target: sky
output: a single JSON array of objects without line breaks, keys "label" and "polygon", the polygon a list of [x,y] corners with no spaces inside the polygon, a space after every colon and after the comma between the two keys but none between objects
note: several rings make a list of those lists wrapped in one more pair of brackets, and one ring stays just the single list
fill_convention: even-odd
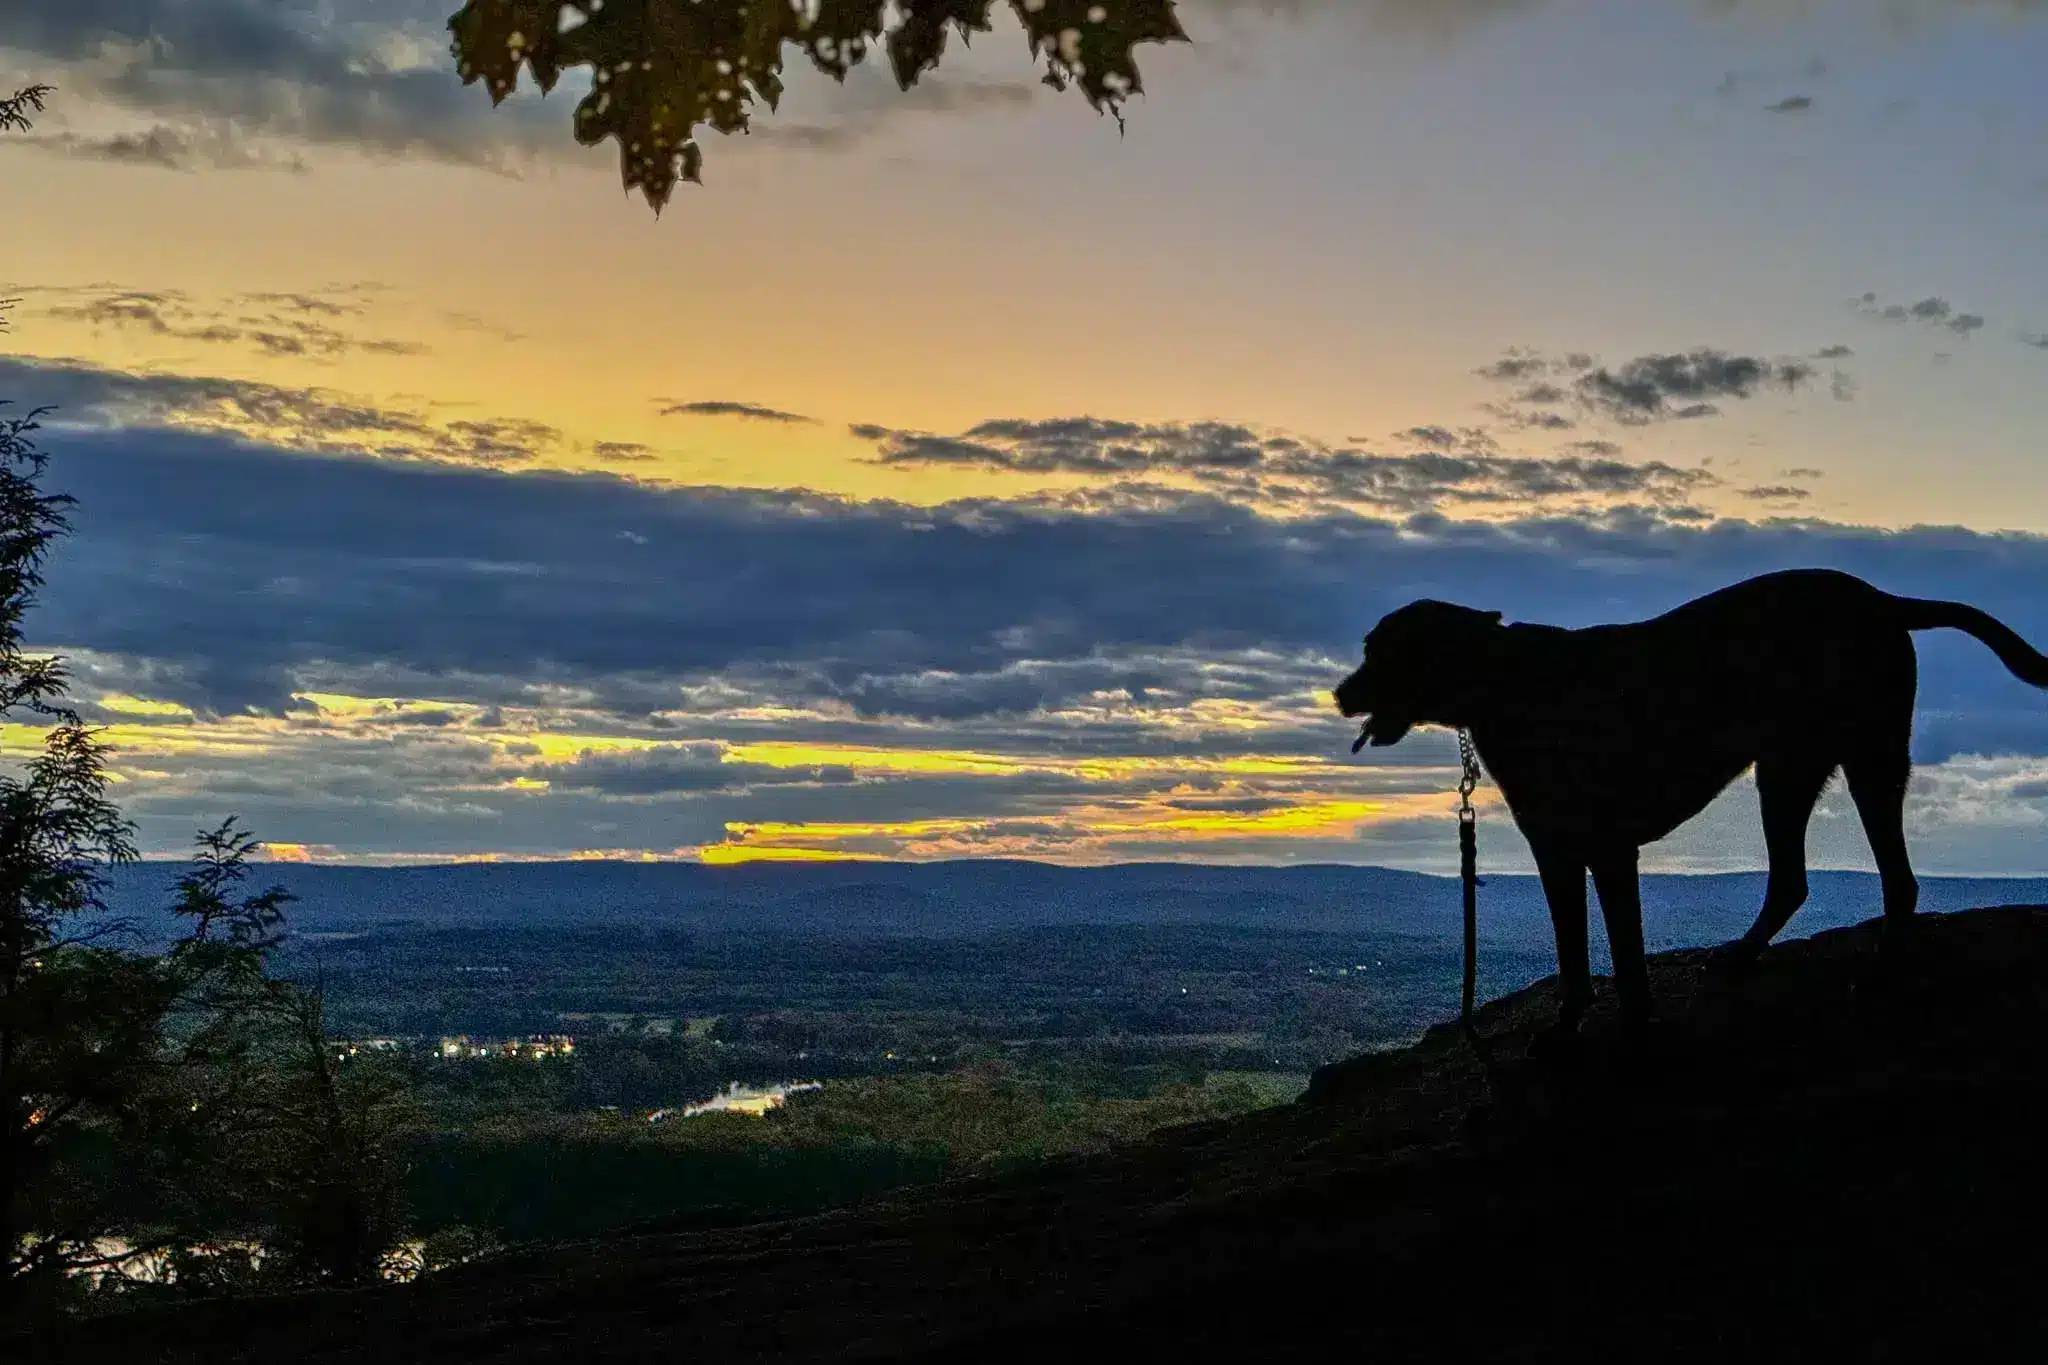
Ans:
[{"label": "sky", "polygon": [[[351,862],[590,857],[704,860],[997,857],[1454,866],[1455,743],[1438,731],[1356,757],[1327,695],[1380,615],[1425,596],[1568,626],[1644,618],[1754,572],[1825,563],[1907,594],[1967,599],[2048,643],[2048,2],[2007,0],[1182,0],[1189,44],[1141,48],[1145,90],[1117,123],[1045,85],[1008,17],[907,95],[871,66],[839,85],[792,63],[785,101],[744,136],[705,135],[704,177],[658,213],[621,191],[616,147],[577,145],[570,114],[588,83],[492,103],[457,77],[444,29],[453,0],[0,0],[0,84],[58,87],[33,132],[2,134],[0,398],[42,406],[51,485],[79,499],[30,634],[71,661],[82,707],[116,747],[117,795],[156,855],[233,811],[283,858]],[[1924,636],[1909,831],[1923,873],[2048,875],[2048,703],[1965,637]],[[1760,867],[1763,843],[1746,780],[1644,859],[1671,872]],[[1813,826],[1815,866],[1871,867],[1845,795],[1830,791]],[[1504,811],[1482,793],[1484,857],[1502,872],[1529,866]],[[18,762],[38,732],[11,724],[0,744]]]}]

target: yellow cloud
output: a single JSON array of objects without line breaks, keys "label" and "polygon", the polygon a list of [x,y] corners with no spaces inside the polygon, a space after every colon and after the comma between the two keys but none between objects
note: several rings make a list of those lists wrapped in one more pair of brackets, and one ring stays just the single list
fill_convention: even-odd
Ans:
[{"label": "yellow cloud", "polygon": [[819,822],[815,823],[755,822],[729,822],[726,827],[729,838],[769,840],[843,840],[874,837],[911,838],[973,830],[993,822],[968,819],[929,819],[903,822]]},{"label": "yellow cloud", "polygon": [[1294,756],[1249,756],[1222,758],[1140,756],[1096,758],[1048,765],[1047,770],[1065,772],[1088,780],[1117,781],[1155,774],[1226,775],[1298,775],[1316,772],[1330,765],[1320,757]]},{"label": "yellow cloud", "polygon": [[756,862],[887,861],[879,855],[858,852],[800,847],[760,846],[740,844],[705,845],[698,853],[698,860],[708,865],[725,866]]},{"label": "yellow cloud", "polygon": [[507,731],[488,735],[490,743],[504,750],[529,750],[533,752],[510,755],[521,758],[534,758],[550,764],[572,762],[583,754],[597,753],[640,752],[681,747],[676,741],[647,739],[639,737],[534,731],[530,732]]},{"label": "yellow cloud", "polygon": [[1083,828],[1098,835],[1178,833],[1198,838],[1240,834],[1348,835],[1358,823],[1385,812],[1386,806],[1380,801],[1323,801],[1254,812],[1173,812],[1129,822],[1083,819]]},{"label": "yellow cloud", "polygon": [[[1117,845],[1170,839],[1191,843],[1236,838],[1349,839],[1362,823],[1394,813],[1409,814],[1416,801],[1322,800],[1257,811],[1187,811],[1162,803],[1135,803],[1114,807],[1082,807],[1052,815],[858,822],[735,822],[727,824],[728,842],[704,847],[699,858],[711,862],[902,856],[1088,856],[1113,850]],[[1058,836],[1047,841],[1047,824],[1058,826]]]},{"label": "yellow cloud", "polygon": [[98,704],[102,709],[120,714],[154,717],[173,717],[191,719],[195,713],[189,708],[179,703],[148,699],[122,694],[110,694],[99,699]]},{"label": "yellow cloud", "polygon": [[1051,773],[1093,781],[1118,781],[1151,774],[1204,774],[1277,775],[1310,773],[1329,766],[1319,757],[1271,755],[1224,758],[1174,757],[1095,757],[1078,759],[1033,755],[1007,755],[978,751],[770,742],[733,744],[724,751],[724,761],[781,768],[844,767],[860,772],[948,775]]},{"label": "yellow cloud", "polygon": [[[198,723],[174,727],[119,723],[95,728],[100,741],[120,754],[254,756],[268,751],[282,728],[279,722],[262,718],[246,717],[213,724]],[[51,727],[16,723],[0,724],[0,753],[19,756],[41,751]]]},{"label": "yellow cloud", "polygon": [[777,768],[847,767],[860,771],[947,774],[973,773],[1012,774],[1032,769],[1026,760],[972,751],[903,749],[846,745],[814,745],[789,742],[762,742],[729,745],[723,755],[724,762],[752,764]]}]

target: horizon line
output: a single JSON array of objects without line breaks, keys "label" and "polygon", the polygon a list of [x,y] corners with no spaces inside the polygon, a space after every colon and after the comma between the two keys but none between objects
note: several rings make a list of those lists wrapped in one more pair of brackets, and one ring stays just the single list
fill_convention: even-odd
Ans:
[{"label": "horizon line", "polygon": [[[693,869],[714,875],[732,874],[743,869],[844,867],[905,868],[993,866],[1030,867],[1072,873],[1149,869],[1261,872],[1320,871],[1374,872],[1447,881],[1459,880],[1456,872],[1432,872],[1373,863],[1318,862],[1246,863],[1166,859],[1077,864],[1018,857],[914,859],[888,858],[834,858],[791,861],[768,859],[734,863],[714,863],[693,859],[599,858],[551,855],[513,856],[468,856],[456,854],[434,861],[413,861],[406,855],[393,855],[402,861],[361,861],[251,858],[249,866],[268,868],[313,868],[358,871],[441,871],[498,867],[560,867],[573,866]],[[1921,881],[2048,881],[2048,871],[2038,872],[1919,872]],[[1643,877],[1696,879],[1768,875],[1766,866],[1712,871],[1643,871]],[[1877,878],[1877,871],[1858,867],[1811,867],[1808,875],[1851,875]],[[148,852],[131,860],[136,864],[185,864],[189,856]],[[1535,871],[1487,872],[1480,885],[1493,878],[1538,879]]]}]

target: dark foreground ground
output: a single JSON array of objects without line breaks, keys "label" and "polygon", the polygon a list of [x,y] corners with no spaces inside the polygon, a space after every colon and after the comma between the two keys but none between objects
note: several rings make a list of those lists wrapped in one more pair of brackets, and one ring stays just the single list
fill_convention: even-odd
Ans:
[{"label": "dark foreground ground", "polygon": [[1357,1359],[2041,1359],[2048,1350],[2048,1168],[2039,1118],[2048,1065],[2048,907],[1926,916],[1918,949],[1896,970],[1879,966],[1874,923],[1780,946],[1742,983],[1710,984],[1699,953],[1663,955],[1654,965],[1672,1035],[1659,1062],[1634,1068],[1608,1048],[1612,1018],[1596,1014],[1580,1066],[1551,1076],[1520,1060],[1522,1042],[1550,1014],[1549,982],[1489,1005],[1481,1018],[1501,1067],[1489,1080],[1450,1028],[1406,1050],[1321,1073],[1308,1101],[1012,1180],[956,1183],[819,1219],[573,1245],[476,1264],[403,1288],[149,1312],[0,1346],[0,1357],[106,1361],[394,1361],[839,1360],[881,1356],[964,1361],[1283,1359],[1305,1351]]}]

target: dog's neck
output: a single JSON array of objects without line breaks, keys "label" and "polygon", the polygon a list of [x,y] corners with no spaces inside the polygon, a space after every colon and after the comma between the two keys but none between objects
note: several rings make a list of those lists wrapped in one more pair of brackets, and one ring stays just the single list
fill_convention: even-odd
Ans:
[{"label": "dog's neck", "polygon": [[1442,715],[1428,718],[1449,727],[1466,729],[1485,725],[1513,696],[1521,646],[1533,643],[1532,634],[1554,628],[1543,627],[1491,625],[1471,638],[1463,648],[1457,667],[1444,679]]}]

